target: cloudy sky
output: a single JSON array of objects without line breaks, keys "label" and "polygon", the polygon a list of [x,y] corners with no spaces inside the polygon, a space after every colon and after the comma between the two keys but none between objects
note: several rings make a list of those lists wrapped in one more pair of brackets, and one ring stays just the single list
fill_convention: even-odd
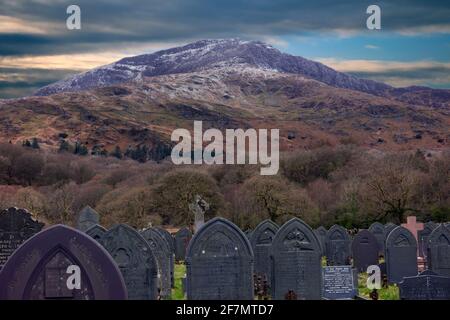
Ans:
[{"label": "cloudy sky", "polygon": [[[115,61],[123,57],[151,52],[205,38],[236,38],[262,40],[269,43],[283,51],[322,62],[338,70],[389,83],[395,86],[424,85],[440,88],[450,88],[450,2],[446,0],[431,1],[403,0],[378,1],[354,0],[239,0],[94,0],[0,0],[0,98],[17,97],[30,94],[38,88],[72,74]],[[366,9],[371,4],[380,5],[382,12],[382,30],[367,30],[366,25]],[[66,30],[66,9],[71,3],[81,6],[82,30]]]}]

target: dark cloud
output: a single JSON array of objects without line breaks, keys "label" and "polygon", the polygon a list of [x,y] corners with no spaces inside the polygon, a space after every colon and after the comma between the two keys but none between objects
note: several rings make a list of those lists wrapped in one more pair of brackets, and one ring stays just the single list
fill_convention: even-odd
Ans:
[{"label": "dark cloud", "polygon": [[[20,1],[2,0],[0,4],[0,15],[6,15],[34,23],[48,22],[50,27],[49,35],[25,35],[21,34],[5,35],[0,36],[0,55],[42,54],[95,51],[114,47],[119,44],[164,41],[187,41],[202,38],[233,37],[254,38],[259,36],[296,35],[313,31],[352,30],[365,31],[366,7],[374,2],[370,0],[338,1],[320,0],[312,1],[290,0],[230,0],[226,1],[204,0],[153,0],[143,1],[131,0],[127,1],[109,0],[77,0],[82,10],[82,31],[69,31],[65,29],[66,8],[73,1],[53,0]],[[408,31],[429,29],[436,30],[449,24],[450,7],[446,1],[375,1],[382,7],[382,22],[384,30],[391,31],[395,30]]]},{"label": "dark cloud", "polygon": [[44,86],[57,81],[70,75],[76,74],[78,71],[70,70],[56,70],[34,69],[0,68],[0,98],[7,99],[30,95],[40,88]]}]

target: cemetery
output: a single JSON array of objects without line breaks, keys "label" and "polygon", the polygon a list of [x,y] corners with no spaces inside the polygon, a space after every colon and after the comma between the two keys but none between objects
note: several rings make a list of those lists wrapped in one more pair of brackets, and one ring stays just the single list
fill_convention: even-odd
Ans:
[{"label": "cemetery", "polygon": [[367,229],[349,230],[339,225],[321,226],[314,229],[299,218],[293,218],[279,225],[269,219],[261,221],[253,230],[244,231],[231,221],[220,217],[204,220],[209,204],[198,196],[190,207],[195,221],[192,225],[179,228],[168,228],[150,225],[143,230],[121,223],[105,229],[100,215],[90,207],[83,208],[78,215],[76,228],[62,224],[46,225],[26,210],[13,207],[0,211],[0,300],[69,300],[324,300],[450,300],[450,232],[448,225],[430,222],[423,223],[410,216],[402,225],[374,223]]}]

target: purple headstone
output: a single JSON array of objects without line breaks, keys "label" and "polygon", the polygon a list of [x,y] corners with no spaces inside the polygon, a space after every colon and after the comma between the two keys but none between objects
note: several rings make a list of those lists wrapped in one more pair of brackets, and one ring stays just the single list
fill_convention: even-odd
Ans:
[{"label": "purple headstone", "polygon": [[[124,281],[120,272],[111,256],[94,239],[79,231],[63,225],[57,225],[40,232],[21,245],[9,259],[0,273],[0,300],[31,300],[54,299],[89,300],[120,300],[128,298]],[[80,285],[76,285],[78,277]]]}]

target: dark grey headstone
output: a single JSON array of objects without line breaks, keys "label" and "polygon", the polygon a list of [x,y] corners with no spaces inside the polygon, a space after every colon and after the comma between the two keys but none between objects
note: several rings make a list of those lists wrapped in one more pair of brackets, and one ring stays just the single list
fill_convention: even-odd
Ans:
[{"label": "dark grey headstone", "polygon": [[440,276],[430,270],[426,270],[417,276],[409,277],[405,277],[403,281],[398,284],[399,288],[400,299],[405,300],[450,300],[450,277]]},{"label": "dark grey headstone", "polygon": [[389,283],[400,283],[404,277],[416,276],[418,272],[417,257],[417,243],[412,233],[406,228],[399,226],[392,231],[387,238],[386,243],[386,266]]},{"label": "dark grey headstone", "polygon": [[378,265],[379,250],[378,241],[372,233],[367,230],[361,230],[355,237],[352,242],[352,248],[353,260],[354,266],[358,272],[366,272],[368,266],[373,265]]},{"label": "dark grey headstone", "polygon": [[252,236],[253,230],[249,229],[248,229],[244,232],[248,239],[250,240],[251,236]]},{"label": "dark grey headstone", "polygon": [[428,239],[427,256],[428,263],[429,269],[433,271],[439,275],[450,277],[450,230],[441,224],[433,230]]},{"label": "dark grey headstone", "polygon": [[326,241],[326,249],[327,265],[349,265],[351,253],[350,252],[350,244],[351,240],[349,235],[346,229],[341,226],[337,225],[333,225],[327,232]]},{"label": "dark grey headstone", "polygon": [[174,240],[172,236],[168,231],[164,229],[159,227],[155,227],[156,231],[158,231],[164,238],[168,244],[169,246],[170,270],[171,284],[171,288],[174,288],[175,283],[174,274],[175,254],[175,249]]},{"label": "dark grey headstone", "polygon": [[169,245],[163,236],[154,228],[149,228],[141,232],[141,234],[149,244],[152,251],[157,261],[158,268],[160,296],[168,300],[171,296],[171,261],[170,257],[171,255]]},{"label": "dark grey headstone", "polygon": [[437,226],[434,222],[428,222],[424,224],[424,228],[422,230],[418,230],[418,242],[419,256],[422,257],[426,257],[427,256],[428,240],[429,237],[432,232]]},{"label": "dark grey headstone", "polygon": [[254,273],[266,280],[270,285],[271,281],[270,252],[270,248],[273,240],[279,228],[275,223],[270,220],[263,220],[254,230],[250,238],[250,242],[253,250],[254,256]]},{"label": "dark grey headstone", "polygon": [[186,261],[187,278],[186,283],[187,295],[187,299],[192,300],[253,300],[253,254],[250,243],[244,233],[235,225],[226,219],[220,218],[214,218],[206,223],[194,236],[191,241],[187,250]]},{"label": "dark grey headstone", "polygon": [[321,226],[314,230],[314,232],[320,243],[322,250],[322,255],[325,256],[326,254],[326,238],[327,230],[325,227]]},{"label": "dark grey headstone", "polygon": [[[79,231],[62,225],[56,225],[38,233],[22,245],[10,258],[0,273],[0,300],[7,299],[18,300],[67,299],[94,300],[118,300],[127,298],[127,291],[121,274],[113,259],[94,239]],[[80,289],[72,289],[66,285],[72,273],[67,273],[68,267],[75,265],[79,267],[81,276]]]},{"label": "dark grey headstone", "polygon": [[136,300],[153,300],[157,299],[157,265],[156,260],[149,245],[141,235],[136,230],[124,224],[119,224],[110,229],[101,237],[100,242],[113,258],[118,266],[123,276],[128,292],[129,299]]},{"label": "dark grey headstone", "polygon": [[175,259],[178,261],[183,261],[185,260],[186,250],[192,237],[192,235],[191,231],[187,228],[181,228],[175,235]]},{"label": "dark grey headstone", "polygon": [[24,209],[20,209],[12,207],[4,210],[0,212],[0,270],[6,262],[11,254],[26,240],[43,229],[44,224],[35,220],[32,216],[31,213]]},{"label": "dark grey headstone", "polygon": [[351,299],[355,298],[358,294],[358,288],[357,277],[355,277],[356,271],[350,266],[327,266],[322,269],[323,288],[322,295],[324,299],[334,300],[343,299]]},{"label": "dark grey headstone", "polygon": [[97,224],[89,228],[85,233],[90,236],[97,241],[99,241],[107,231],[105,228],[100,225]]},{"label": "dark grey headstone", "polygon": [[315,300],[321,298],[322,283],[321,254],[321,247],[319,241],[310,227],[298,218],[294,218],[285,223],[278,231],[272,243],[271,249],[272,277],[272,285],[273,299],[280,300],[285,299],[287,294],[291,293],[300,300]]},{"label": "dark grey headstone", "polygon": [[386,235],[386,230],[384,225],[378,222],[373,222],[375,223],[372,223],[368,230],[374,235],[377,240],[379,249],[379,255],[383,255],[384,257],[384,250]]},{"label": "dark grey headstone", "polygon": [[93,209],[89,206],[85,206],[80,212],[78,218],[77,228],[82,231],[84,232],[86,231],[93,226],[100,224],[100,217],[98,213]]}]

